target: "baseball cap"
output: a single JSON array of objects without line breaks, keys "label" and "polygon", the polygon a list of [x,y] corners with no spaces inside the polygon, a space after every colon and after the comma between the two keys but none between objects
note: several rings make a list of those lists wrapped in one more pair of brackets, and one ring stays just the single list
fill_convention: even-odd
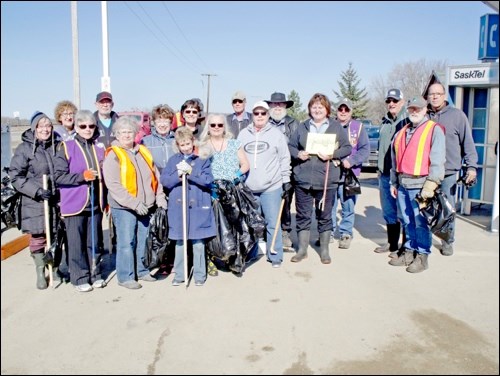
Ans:
[{"label": "baseball cap", "polygon": [[261,107],[268,111],[269,111],[269,105],[264,101],[257,101],[253,106],[252,110],[256,110],[254,109]]},{"label": "baseball cap", "polygon": [[412,99],[408,101],[407,108],[415,107],[416,108],[422,108],[427,107],[427,102],[423,97],[419,96],[415,97],[412,98]]},{"label": "baseball cap", "polygon": [[246,97],[245,93],[241,91],[238,91],[234,93],[232,97],[232,100],[238,99],[239,100],[245,100],[246,98]]},{"label": "baseball cap", "polygon": [[347,98],[342,98],[336,105],[336,109],[338,109],[343,105],[345,105],[348,109],[352,111],[353,107],[352,102]]},{"label": "baseball cap", "polygon": [[101,91],[103,92],[98,93],[96,97],[96,102],[100,102],[101,100],[108,99],[112,101],[113,101],[113,99],[111,93],[105,91]]},{"label": "baseball cap", "polygon": [[388,91],[385,99],[392,98],[398,100],[398,101],[404,98],[403,93],[398,89],[394,88],[389,90]]}]

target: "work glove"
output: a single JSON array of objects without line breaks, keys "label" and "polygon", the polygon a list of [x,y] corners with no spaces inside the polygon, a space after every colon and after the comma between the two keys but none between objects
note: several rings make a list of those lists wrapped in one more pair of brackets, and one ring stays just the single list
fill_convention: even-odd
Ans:
[{"label": "work glove", "polygon": [[283,191],[281,197],[283,198],[287,196],[289,191],[293,188],[290,182],[286,182],[288,183],[283,183],[282,188]]},{"label": "work glove", "polygon": [[96,179],[97,175],[97,171],[92,169],[88,169],[83,172],[83,176],[86,182],[91,181],[92,181]]},{"label": "work glove", "polygon": [[246,178],[246,174],[244,174],[240,171],[242,170],[238,170],[236,174],[236,176],[233,180],[233,184],[236,185],[240,183],[241,181],[241,183],[245,182]]},{"label": "work glove", "polygon": [[431,180],[426,180],[420,192],[420,195],[423,200],[425,200],[429,199],[433,197],[438,186],[439,185],[435,182]]},{"label": "work glove", "polygon": [[192,167],[184,160],[183,160],[176,165],[179,177],[185,174],[190,174],[192,171]]},{"label": "work glove", "polygon": [[147,206],[144,203],[140,202],[135,209],[136,213],[141,216],[144,216],[148,214],[149,210]]},{"label": "work glove", "polygon": [[215,200],[219,198],[218,193],[218,185],[215,183],[211,183],[211,197],[214,201]]},{"label": "work glove", "polygon": [[472,169],[468,169],[465,176],[464,182],[467,188],[469,188],[476,184],[477,173],[475,169],[471,168]]},{"label": "work glove", "polygon": [[39,188],[36,193],[35,196],[36,199],[43,200],[49,200],[52,196],[52,194],[50,190],[46,190],[42,188]]}]

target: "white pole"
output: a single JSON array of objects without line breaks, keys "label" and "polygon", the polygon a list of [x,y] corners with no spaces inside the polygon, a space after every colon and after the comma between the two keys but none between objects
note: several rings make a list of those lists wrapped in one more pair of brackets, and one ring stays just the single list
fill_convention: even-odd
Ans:
[{"label": "white pole", "polygon": [[499,150],[497,150],[497,159],[495,176],[494,197],[492,212],[491,225],[491,231],[495,233],[499,231],[499,154]]},{"label": "white pole", "polygon": [[102,36],[103,58],[103,76],[101,79],[101,90],[110,92],[111,90],[110,84],[109,69],[109,61],[108,57],[109,53],[108,44],[108,39],[107,16],[107,1],[101,1],[102,21]]},{"label": "white pole", "polygon": [[80,87],[79,64],[79,55],[78,32],[77,4],[77,1],[71,1],[71,10],[72,32],[73,56],[73,73],[74,95],[74,104],[79,110],[81,106],[80,93]]}]

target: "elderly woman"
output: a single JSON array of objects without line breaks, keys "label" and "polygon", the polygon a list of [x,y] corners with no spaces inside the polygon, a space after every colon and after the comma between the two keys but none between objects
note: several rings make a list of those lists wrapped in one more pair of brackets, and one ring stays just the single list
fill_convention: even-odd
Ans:
[{"label": "elderly woman", "polygon": [[[331,102],[325,94],[315,93],[308,103],[309,119],[300,124],[298,129],[291,137],[289,143],[290,154],[294,162],[293,175],[295,183],[296,205],[296,225],[298,237],[298,253],[292,257],[291,262],[298,262],[307,257],[307,250],[309,245],[313,206],[314,203],[320,242],[320,256],[322,264],[330,264],[329,245],[332,228],[332,212],[333,196],[336,191],[340,177],[340,160],[350,155],[352,148],[346,131],[339,122],[330,118],[331,110]],[[326,150],[318,150],[312,153],[310,149],[306,150],[308,137],[312,134],[330,134],[335,135],[335,142]]]},{"label": "elderly woman", "polygon": [[96,131],[96,122],[92,112],[88,110],[77,111],[75,118],[75,126],[76,136],[71,140],[64,141],[60,146],[59,154],[68,161],[68,172],[83,174],[85,179],[82,183],[76,186],[60,186],[61,200],[61,214],[65,219],[68,252],[69,258],[70,280],[78,292],[89,292],[94,288],[102,288],[106,285],[101,275],[101,258],[103,238],[102,222],[103,210],[105,206],[101,167],[105,152],[104,146],[95,142],[99,135]]},{"label": "elderly woman", "polygon": [[54,127],[54,132],[58,134],[63,141],[72,139],[76,136],[76,132],[74,127],[75,119],[75,113],[77,112],[77,108],[71,101],[67,100],[63,100],[58,102],[55,108],[54,113],[54,117],[57,123]]},{"label": "elderly woman", "polygon": [[108,199],[114,224],[116,228],[117,246],[116,267],[118,284],[129,289],[138,289],[143,286],[135,279],[146,281],[156,281],[145,266],[143,262],[147,235],[151,215],[157,206],[166,208],[167,204],[163,188],[160,182],[160,174],[154,163],[152,155],[145,146],[136,144],[134,141],[139,124],[132,118],[126,116],[118,119],[113,126],[113,131],[116,139],[107,150],[103,166],[104,179],[109,192]]},{"label": "elderly woman", "polygon": [[[22,142],[16,149],[11,161],[9,173],[13,187],[21,194],[21,232],[32,234],[28,245],[36,267],[37,280],[36,285],[38,289],[47,289],[47,283],[45,275],[45,268],[47,260],[44,256],[47,237],[45,223],[45,216],[50,215],[52,229],[56,229],[58,216],[57,210],[58,202],[57,186],[61,184],[70,185],[84,183],[83,174],[67,174],[67,162],[56,154],[56,148],[59,141],[54,136],[52,123],[48,116],[38,111],[31,117],[31,127],[22,134]],[[43,174],[48,176],[48,189],[43,188]],[[50,210],[47,214],[44,210],[44,201],[48,201]]]}]

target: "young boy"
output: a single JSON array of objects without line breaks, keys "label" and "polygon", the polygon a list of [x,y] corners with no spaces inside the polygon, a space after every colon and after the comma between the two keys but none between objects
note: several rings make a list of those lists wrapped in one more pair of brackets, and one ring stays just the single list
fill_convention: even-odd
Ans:
[{"label": "young boy", "polygon": [[180,127],[175,134],[176,146],[180,152],[172,156],[168,161],[161,175],[161,183],[166,189],[169,198],[168,205],[169,239],[176,240],[174,270],[175,276],[172,282],[172,286],[178,286],[190,276],[184,276],[184,256],[183,221],[178,219],[182,218],[183,207],[182,196],[182,179],[185,174],[186,181],[187,239],[192,242],[195,286],[203,286],[206,279],[205,246],[205,240],[216,235],[215,219],[212,207],[210,186],[214,179],[211,170],[211,164],[209,159],[202,159],[194,154],[194,134],[186,127]]}]

